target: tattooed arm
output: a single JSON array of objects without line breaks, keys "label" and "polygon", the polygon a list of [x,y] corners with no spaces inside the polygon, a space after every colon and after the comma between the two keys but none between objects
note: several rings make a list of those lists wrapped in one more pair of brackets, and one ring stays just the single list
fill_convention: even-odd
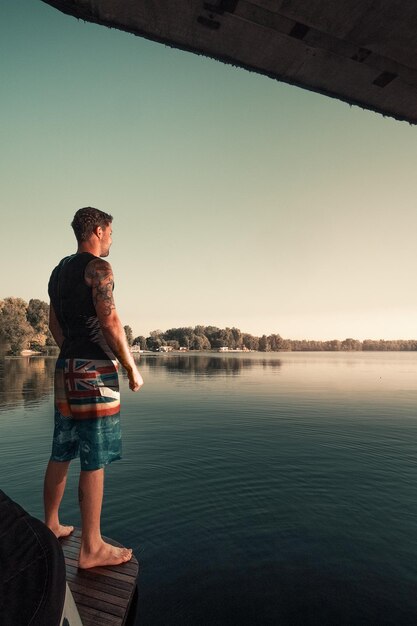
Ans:
[{"label": "tattooed arm", "polygon": [[91,261],[87,266],[85,273],[85,278],[86,282],[92,289],[93,300],[102,332],[108,344],[122,365],[126,369],[128,376],[130,389],[137,392],[143,384],[142,377],[138,371],[127,342],[124,329],[117,313],[113,297],[113,292],[114,280],[111,265],[100,257]]},{"label": "tattooed arm", "polygon": [[49,312],[49,328],[51,332],[54,339],[59,347],[61,348],[64,340],[64,336],[60,325],[56,316],[52,303],[50,303]]}]

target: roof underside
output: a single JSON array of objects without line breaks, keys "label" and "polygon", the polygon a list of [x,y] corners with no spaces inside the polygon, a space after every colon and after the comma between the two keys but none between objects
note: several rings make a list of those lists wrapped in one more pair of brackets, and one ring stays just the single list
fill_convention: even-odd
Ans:
[{"label": "roof underside", "polygon": [[209,3],[198,0],[178,0],[171,2],[160,0],[42,0],[63,12],[85,20],[116,28],[182,49],[212,57],[286,82],[340,99],[400,120],[417,123],[417,2],[404,0],[346,0],[342,3],[328,0],[213,0]]}]

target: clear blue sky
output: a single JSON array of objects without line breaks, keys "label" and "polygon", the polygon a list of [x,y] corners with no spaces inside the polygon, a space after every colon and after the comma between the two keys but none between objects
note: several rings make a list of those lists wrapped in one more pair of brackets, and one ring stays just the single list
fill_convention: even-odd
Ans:
[{"label": "clear blue sky", "polygon": [[116,277],[115,299],[123,322],[132,326],[135,336],[159,328],[197,324],[234,325],[254,334],[278,332],[285,338],[417,338],[417,309],[415,239],[417,228],[417,128],[211,60],[66,16],[38,0],[3,0],[0,6],[1,171],[1,296],[48,299],[46,287],[51,269],[61,257],[76,250],[70,223],[74,212],[82,206],[93,205],[114,214],[114,241],[110,257]]}]

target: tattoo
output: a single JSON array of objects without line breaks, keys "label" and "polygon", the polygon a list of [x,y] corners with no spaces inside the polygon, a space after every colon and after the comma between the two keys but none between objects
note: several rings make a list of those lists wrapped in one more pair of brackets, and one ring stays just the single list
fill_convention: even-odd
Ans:
[{"label": "tattoo", "polygon": [[79,499],[79,503],[81,503],[83,501],[84,495],[82,490],[79,486],[78,493]]},{"label": "tattoo", "polygon": [[99,306],[103,314],[108,316],[115,307],[113,296],[114,281],[111,266],[105,261],[99,259],[91,262],[86,269],[86,277],[91,283],[93,294],[93,301],[96,308]]}]

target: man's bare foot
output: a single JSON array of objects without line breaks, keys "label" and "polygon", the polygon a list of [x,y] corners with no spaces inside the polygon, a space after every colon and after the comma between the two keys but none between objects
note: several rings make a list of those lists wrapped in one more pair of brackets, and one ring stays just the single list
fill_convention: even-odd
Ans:
[{"label": "man's bare foot", "polygon": [[95,567],[118,565],[129,561],[132,557],[132,549],[120,547],[116,547],[106,543],[103,541],[98,550],[93,552],[88,552],[81,547],[79,559],[79,568],[84,569]]},{"label": "man's bare foot", "polygon": [[63,537],[67,537],[68,536],[73,532],[74,528],[73,526],[68,526],[59,524],[58,526],[53,526],[55,527],[48,526],[53,533],[54,533],[57,538]]}]

